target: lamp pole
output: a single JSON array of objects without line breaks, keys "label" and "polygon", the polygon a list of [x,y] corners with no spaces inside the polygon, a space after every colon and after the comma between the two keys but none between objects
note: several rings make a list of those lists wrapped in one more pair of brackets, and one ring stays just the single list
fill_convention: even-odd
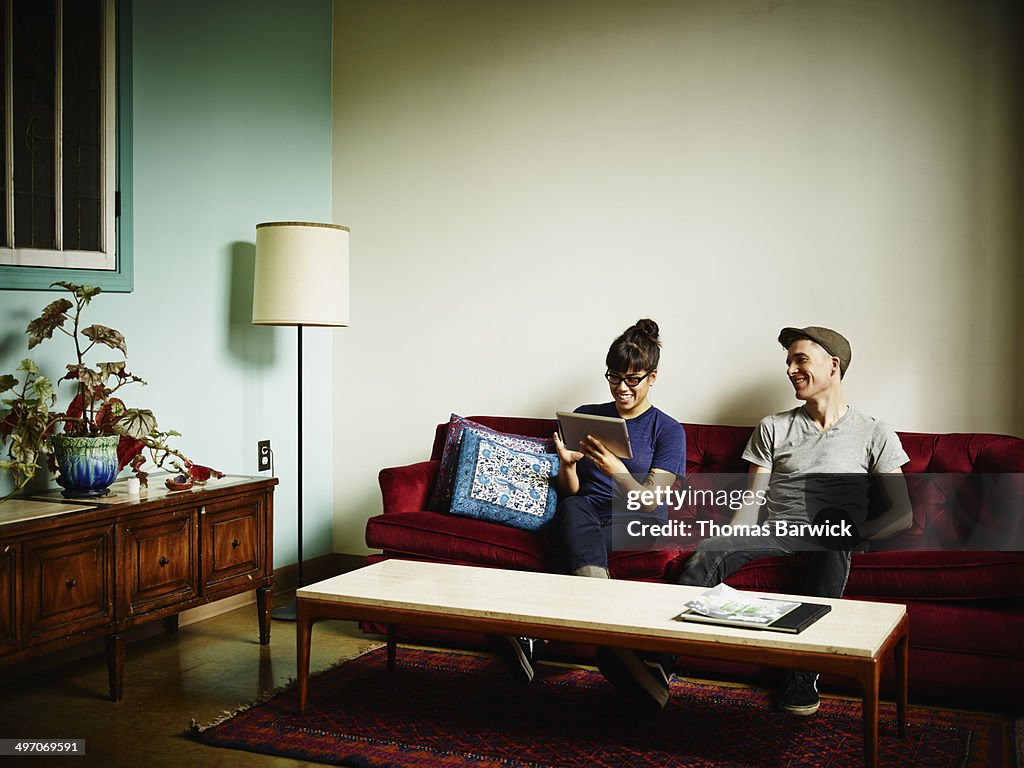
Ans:
[{"label": "lamp pole", "polygon": [[[343,327],[349,325],[348,227],[331,224],[283,221],[261,223],[256,226],[256,255],[254,275],[253,323],[258,325],[297,326],[297,437],[296,504],[297,548],[296,587],[304,587],[303,560],[303,325]],[[278,620],[295,621],[297,603],[293,599],[289,604],[273,610],[271,616]]]}]

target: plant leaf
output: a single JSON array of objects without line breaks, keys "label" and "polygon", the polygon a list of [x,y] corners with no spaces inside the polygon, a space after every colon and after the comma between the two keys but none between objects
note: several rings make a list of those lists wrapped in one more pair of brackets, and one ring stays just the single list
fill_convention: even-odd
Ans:
[{"label": "plant leaf", "polygon": [[18,382],[17,378],[10,374],[5,374],[0,377],[0,393],[10,390],[17,386]]},{"label": "plant leaf", "polygon": [[84,285],[80,285],[66,281],[59,281],[51,283],[50,287],[59,286],[72,293],[86,304],[88,304],[92,298],[102,292],[101,288],[94,286]]},{"label": "plant leaf", "polygon": [[81,330],[82,335],[94,342],[103,344],[113,349],[117,349],[127,356],[127,351],[125,338],[119,331],[102,325],[95,324]]},{"label": "plant leaf", "polygon": [[146,460],[141,455],[145,446],[144,442],[135,438],[127,436],[121,436],[117,448],[117,452],[119,467],[119,471],[130,464],[136,466],[136,459],[141,457],[142,461],[138,463],[139,467]]},{"label": "plant leaf", "polygon": [[84,300],[87,305],[91,300],[94,297],[102,292],[102,287],[84,285],[79,287],[75,292],[78,297]]},{"label": "plant leaf", "polygon": [[16,370],[25,372],[30,375],[36,375],[39,373],[39,369],[36,363],[31,358],[24,358]]},{"label": "plant leaf", "polygon": [[113,425],[114,430],[117,434],[138,439],[142,439],[156,431],[157,427],[157,420],[151,410],[141,409],[128,409]]},{"label": "plant leaf", "polygon": [[117,420],[125,414],[127,409],[123,401],[118,398],[110,398],[100,406],[96,413],[95,418],[96,425],[103,434],[114,434],[114,426]]},{"label": "plant leaf", "polygon": [[56,396],[53,390],[52,382],[47,377],[41,376],[36,376],[32,382],[32,388],[39,400],[48,400],[52,402],[56,401]]},{"label": "plant leaf", "polygon": [[31,349],[45,339],[51,338],[54,331],[68,319],[67,312],[74,306],[69,300],[62,298],[52,302],[44,308],[40,316],[29,323],[26,331],[29,336],[28,348]]},{"label": "plant leaf", "polygon": [[207,481],[212,476],[218,478],[222,478],[224,473],[207,466],[196,464],[191,462],[187,462],[188,475],[195,481],[202,483]]},{"label": "plant leaf", "polygon": [[81,382],[85,392],[85,397],[88,402],[104,399],[107,392],[105,385],[106,375],[85,365],[72,364],[67,366],[68,373],[61,380],[77,380]]}]

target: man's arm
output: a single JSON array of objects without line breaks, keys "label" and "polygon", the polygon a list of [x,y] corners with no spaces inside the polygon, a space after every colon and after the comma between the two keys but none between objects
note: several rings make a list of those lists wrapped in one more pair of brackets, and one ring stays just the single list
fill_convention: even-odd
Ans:
[{"label": "man's arm", "polygon": [[[753,492],[755,499],[763,497],[767,489],[771,473],[771,468],[758,465],[750,462],[748,473],[748,491]],[[758,523],[761,505],[755,501],[744,505],[735,514],[730,522],[731,525],[739,525],[752,526]]]},{"label": "man's arm", "polygon": [[909,529],[913,522],[913,512],[904,475],[898,467],[894,472],[877,475],[886,509],[878,518],[867,520],[859,526],[859,531],[863,539],[884,539]]}]

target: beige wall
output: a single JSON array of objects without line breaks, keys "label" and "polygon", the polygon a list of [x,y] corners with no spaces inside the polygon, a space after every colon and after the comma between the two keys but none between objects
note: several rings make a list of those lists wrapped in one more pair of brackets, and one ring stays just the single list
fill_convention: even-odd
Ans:
[{"label": "beige wall", "polygon": [[608,397],[601,377],[606,346],[639,316],[653,316],[662,326],[665,351],[653,402],[682,421],[745,424],[794,404],[775,337],[782,325],[825,324],[846,332],[855,352],[846,387],[852,403],[904,430],[1024,432],[1016,378],[1021,374],[1019,292],[1021,285],[1021,95],[1010,43],[1019,24],[1007,2],[685,2],[674,0],[543,2],[335,0],[333,220],[352,227],[352,327],[335,334],[336,550],[360,552],[364,519],[380,510],[377,470],[426,458],[434,425],[451,412],[538,416]]}]

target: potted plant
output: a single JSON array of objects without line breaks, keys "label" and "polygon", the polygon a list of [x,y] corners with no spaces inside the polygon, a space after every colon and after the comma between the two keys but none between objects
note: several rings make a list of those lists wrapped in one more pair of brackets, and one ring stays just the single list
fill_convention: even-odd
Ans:
[{"label": "potted plant", "polygon": [[[168,444],[179,432],[161,430],[151,409],[128,408],[118,395],[124,386],[146,383],[126,369],[127,346],[123,335],[115,329],[96,324],[82,327],[82,312],[102,289],[65,282],[52,283],[71,294],[51,302],[27,327],[29,350],[52,337],[56,331],[71,338],[75,356],[58,382],[70,381],[75,391],[65,411],[53,411],[58,399],[53,384],[30,358],[22,361],[15,374],[0,375],[0,404],[0,447],[7,447],[7,459],[0,459],[0,468],[10,472],[15,488],[0,502],[21,491],[34,475],[44,457],[68,497],[102,496],[122,469],[129,465],[145,486],[148,473],[142,470],[148,459],[157,467],[177,472],[178,488],[223,475],[218,471],[195,463]],[[122,360],[86,364],[86,357],[99,346],[120,353]]]}]

